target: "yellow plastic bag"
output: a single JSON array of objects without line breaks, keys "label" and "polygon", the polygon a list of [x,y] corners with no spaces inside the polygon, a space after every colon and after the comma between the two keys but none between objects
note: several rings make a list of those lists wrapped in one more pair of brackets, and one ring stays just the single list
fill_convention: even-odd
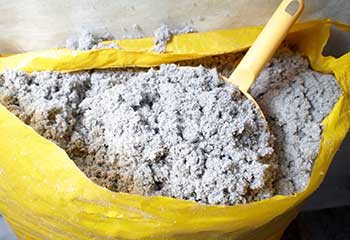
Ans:
[{"label": "yellow plastic bag", "polygon": [[[334,73],[342,90],[342,94],[332,111],[323,122],[324,128],[319,155],[314,165],[310,183],[305,191],[291,196],[276,196],[270,199],[244,205],[230,206],[206,206],[192,202],[163,197],[145,197],[121,193],[115,193],[94,184],[78,169],[63,150],[39,135],[31,128],[23,123],[0,104],[0,211],[4,216],[20,239],[207,239],[279,239],[284,230],[296,215],[302,202],[320,185],[335,153],[349,129],[350,109],[349,95],[350,89],[350,53],[337,59],[332,57],[323,57],[321,53],[328,39],[330,27],[333,23],[346,31],[347,26],[327,20],[316,20],[307,23],[297,24],[285,40],[295,49],[307,55],[313,68],[326,73]],[[0,71],[7,69],[21,69],[29,72],[45,70],[74,71],[84,69],[117,67],[124,66],[153,66],[164,63],[238,51],[248,48],[261,30],[261,26],[175,36],[173,40],[168,46],[166,54],[157,54],[149,51],[153,44],[152,39],[141,39],[116,41],[124,50],[102,49],[83,52],[64,49],[57,49],[12,55],[0,56]]]}]

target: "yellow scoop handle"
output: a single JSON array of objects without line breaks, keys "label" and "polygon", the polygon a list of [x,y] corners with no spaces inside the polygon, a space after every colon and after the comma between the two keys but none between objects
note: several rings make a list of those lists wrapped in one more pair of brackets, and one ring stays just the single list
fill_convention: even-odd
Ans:
[{"label": "yellow scoop handle", "polygon": [[304,8],[304,0],[283,0],[266,25],[253,44],[243,58],[235,70],[231,75],[228,80],[230,82],[238,85],[241,90],[247,92],[266,63],[266,62],[270,60],[272,56],[283,40],[286,36],[289,30],[296,21]]}]

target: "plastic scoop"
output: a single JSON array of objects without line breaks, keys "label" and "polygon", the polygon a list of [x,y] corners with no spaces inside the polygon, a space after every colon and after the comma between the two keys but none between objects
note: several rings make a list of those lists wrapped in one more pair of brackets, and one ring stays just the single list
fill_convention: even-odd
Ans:
[{"label": "plastic scoop", "polygon": [[249,99],[253,101],[263,115],[263,114],[259,106],[248,92],[251,86],[264,66],[271,58],[287,34],[289,30],[297,20],[304,8],[304,0],[283,0],[266,25],[253,44],[249,49],[234,71],[228,79],[223,77],[226,81],[230,82],[238,86],[242,93]]}]

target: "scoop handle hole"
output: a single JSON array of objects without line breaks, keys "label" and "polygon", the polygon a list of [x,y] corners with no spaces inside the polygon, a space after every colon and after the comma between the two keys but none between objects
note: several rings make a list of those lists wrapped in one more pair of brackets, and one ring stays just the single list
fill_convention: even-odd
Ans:
[{"label": "scoop handle hole", "polygon": [[293,1],[289,3],[285,10],[286,12],[292,16],[294,16],[297,12],[300,6],[300,3],[297,1]]}]

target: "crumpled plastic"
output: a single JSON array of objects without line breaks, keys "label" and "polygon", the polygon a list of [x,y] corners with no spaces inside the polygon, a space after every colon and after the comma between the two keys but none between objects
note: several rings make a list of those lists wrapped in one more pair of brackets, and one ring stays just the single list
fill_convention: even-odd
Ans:
[{"label": "crumpled plastic", "polygon": [[[173,199],[166,197],[148,197],[112,192],[93,183],[80,171],[64,151],[54,144],[36,133],[32,128],[24,124],[0,104],[0,212],[8,222],[19,239],[207,239],[239,239],[270,240],[279,239],[288,225],[298,213],[301,203],[317,189],[325,176],[332,159],[349,129],[350,123],[350,52],[338,58],[322,56],[322,51],[329,37],[331,25],[335,25],[344,30],[348,30],[349,26],[327,20],[315,20],[304,23],[296,24],[286,38],[286,43],[307,56],[313,69],[326,73],[333,73],[342,89],[342,94],[331,112],[322,122],[324,128],[319,153],[314,165],[310,182],[306,190],[290,196],[275,196],[269,199],[244,205],[228,206],[208,206],[189,201]],[[173,40],[168,44],[166,54],[152,53],[153,40],[151,38],[114,41],[123,49],[100,49],[88,51],[76,51],[65,49],[56,49],[0,56],[0,72],[9,69],[19,69],[29,72],[47,70],[54,70],[67,72],[88,69],[133,66],[148,67],[176,61],[245,50],[249,47],[263,27],[249,27],[243,28],[174,36]]]}]

